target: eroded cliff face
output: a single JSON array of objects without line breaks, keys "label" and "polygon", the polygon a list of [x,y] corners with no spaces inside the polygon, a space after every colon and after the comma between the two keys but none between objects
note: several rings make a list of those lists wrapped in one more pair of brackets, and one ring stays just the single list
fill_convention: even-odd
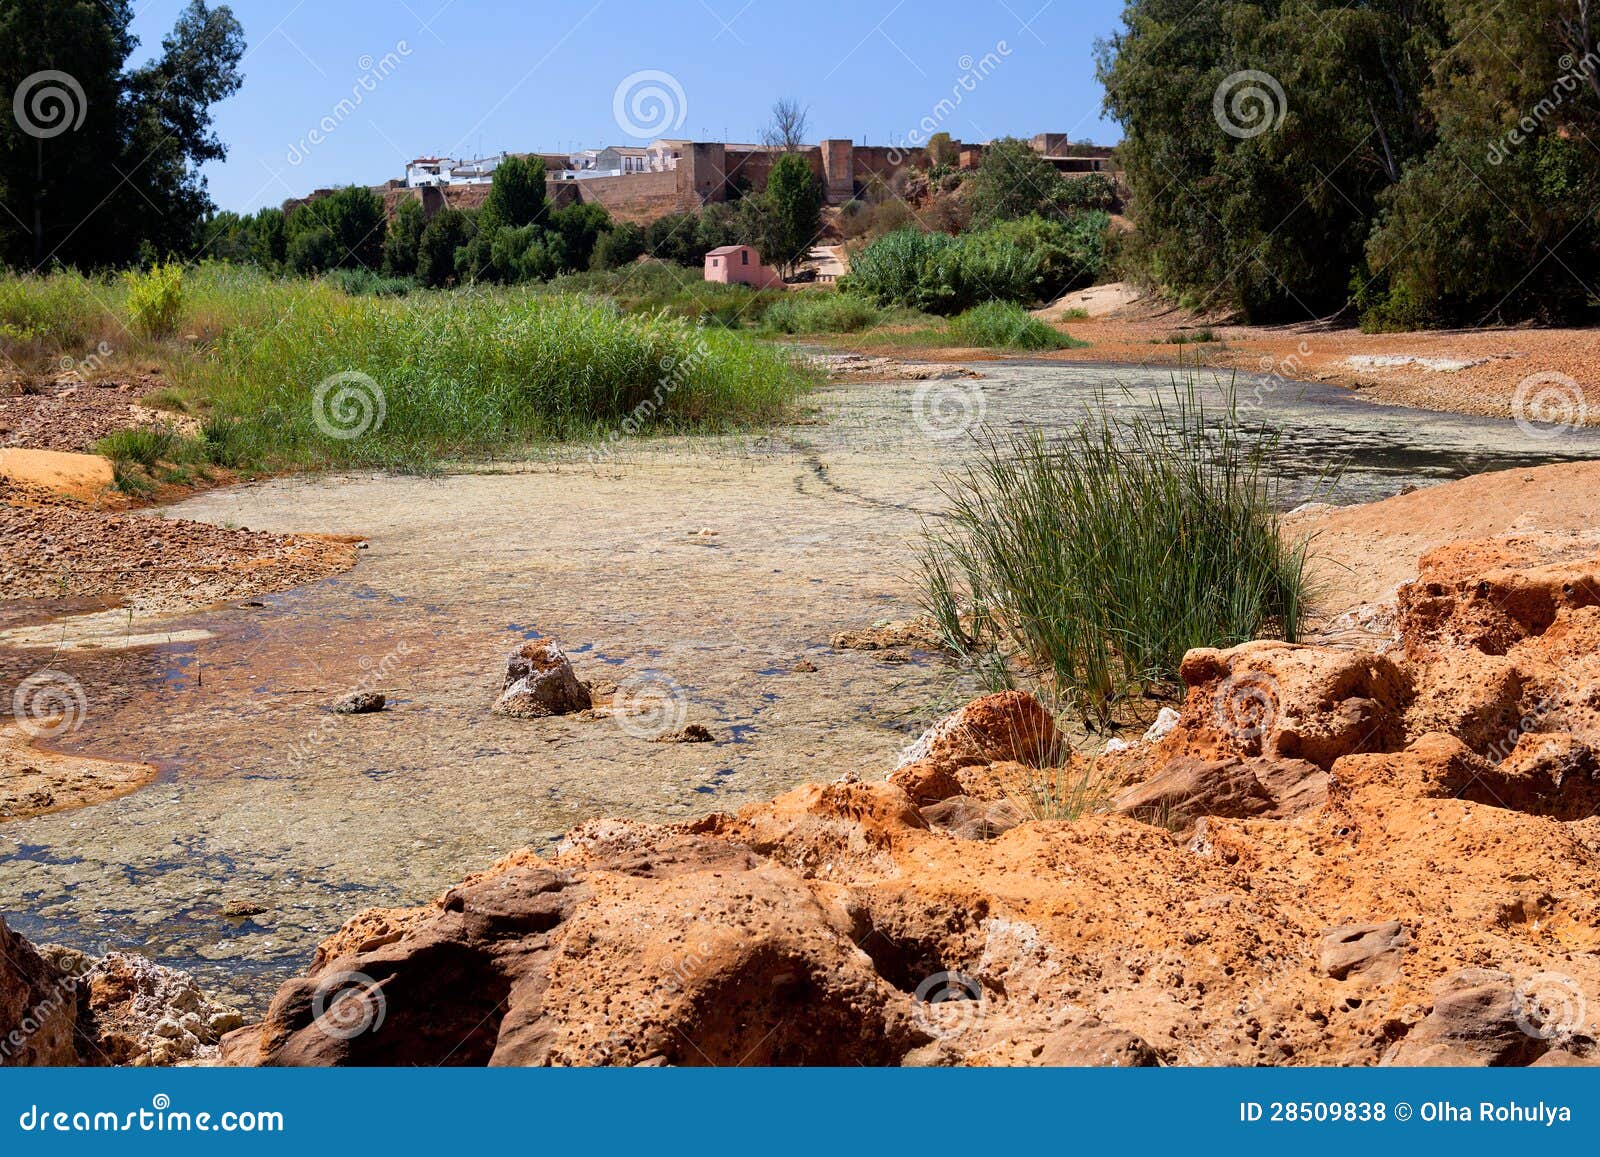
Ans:
[{"label": "eroded cliff face", "polygon": [[1400,645],[1386,654],[1264,642],[1188,656],[1182,716],[1165,736],[1101,759],[1094,771],[1116,789],[1103,811],[1071,821],[1034,819],[1009,788],[1051,762],[1069,779],[1086,764],[1061,758],[1047,718],[1016,693],[976,701],[929,733],[887,782],[813,784],[737,813],[669,827],[601,819],[574,830],[554,858],[517,852],[420,909],[364,911],[323,944],[306,975],[281,988],[263,1022],[227,1037],[223,1057],[236,1064],[1511,1064],[1584,1062],[1595,1045],[1589,998],[1600,992],[1600,559],[1557,560],[1550,542],[1527,538],[1455,545],[1431,553],[1399,598]]}]

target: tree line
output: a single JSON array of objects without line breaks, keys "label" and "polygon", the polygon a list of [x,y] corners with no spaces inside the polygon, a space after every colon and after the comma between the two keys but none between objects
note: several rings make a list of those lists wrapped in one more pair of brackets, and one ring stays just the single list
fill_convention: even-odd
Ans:
[{"label": "tree line", "polygon": [[1099,46],[1099,69],[1109,112],[1126,130],[1120,152],[1138,231],[1123,245],[1122,261],[1133,274],[1197,304],[1232,306],[1257,321],[1355,310],[1368,328],[1406,328],[1528,319],[1567,323],[1592,313],[1600,280],[1600,15],[1584,0],[1128,0],[1122,30]]},{"label": "tree line", "polygon": [[806,158],[791,153],[776,160],[762,193],[747,191],[730,202],[708,204],[698,211],[673,213],[643,226],[613,220],[602,206],[590,202],[551,206],[542,159],[509,155],[497,165],[484,203],[476,208],[445,207],[427,219],[420,201],[406,196],[387,218],[382,196],[367,187],[351,186],[286,210],[270,208],[252,214],[214,213],[198,225],[195,254],[307,276],[337,270],[362,270],[388,277],[412,279],[431,288],[481,282],[510,284],[547,280],[564,273],[621,267],[643,256],[698,266],[710,249],[729,244],[752,244],[772,263],[789,268],[806,256],[818,233],[822,190]]}]

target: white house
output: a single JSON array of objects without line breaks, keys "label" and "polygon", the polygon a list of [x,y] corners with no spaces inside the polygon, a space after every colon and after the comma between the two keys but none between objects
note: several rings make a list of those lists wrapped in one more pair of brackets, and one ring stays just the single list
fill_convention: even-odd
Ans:
[{"label": "white house", "polygon": [[469,160],[432,156],[418,157],[407,164],[405,182],[407,187],[489,184],[492,180],[493,172],[506,154],[498,154],[490,157]]},{"label": "white house", "polygon": [[405,182],[407,187],[437,186],[448,183],[449,174],[457,162],[451,159],[431,156],[422,156],[411,161],[406,165]]},{"label": "white house", "polygon": [[686,139],[675,139],[663,138],[652,142],[647,148],[649,171],[658,172],[675,171],[684,150],[691,142]]},{"label": "white house", "polygon": [[620,146],[609,146],[597,153],[594,175],[618,175],[648,172],[650,167],[648,150],[642,147]]}]

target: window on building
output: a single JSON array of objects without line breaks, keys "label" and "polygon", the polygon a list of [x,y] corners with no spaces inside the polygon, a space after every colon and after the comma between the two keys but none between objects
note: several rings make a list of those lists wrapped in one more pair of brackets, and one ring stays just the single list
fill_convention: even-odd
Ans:
[{"label": "window on building", "polygon": [[749,253],[747,250],[741,252],[741,264],[748,265],[749,261]]}]

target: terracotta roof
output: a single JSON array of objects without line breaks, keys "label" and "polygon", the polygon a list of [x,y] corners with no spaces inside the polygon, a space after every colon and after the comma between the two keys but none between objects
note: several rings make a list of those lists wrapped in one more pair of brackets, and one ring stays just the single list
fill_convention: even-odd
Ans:
[{"label": "terracotta roof", "polygon": [[708,256],[713,255],[726,255],[753,247],[742,245],[726,245],[708,251]]}]

